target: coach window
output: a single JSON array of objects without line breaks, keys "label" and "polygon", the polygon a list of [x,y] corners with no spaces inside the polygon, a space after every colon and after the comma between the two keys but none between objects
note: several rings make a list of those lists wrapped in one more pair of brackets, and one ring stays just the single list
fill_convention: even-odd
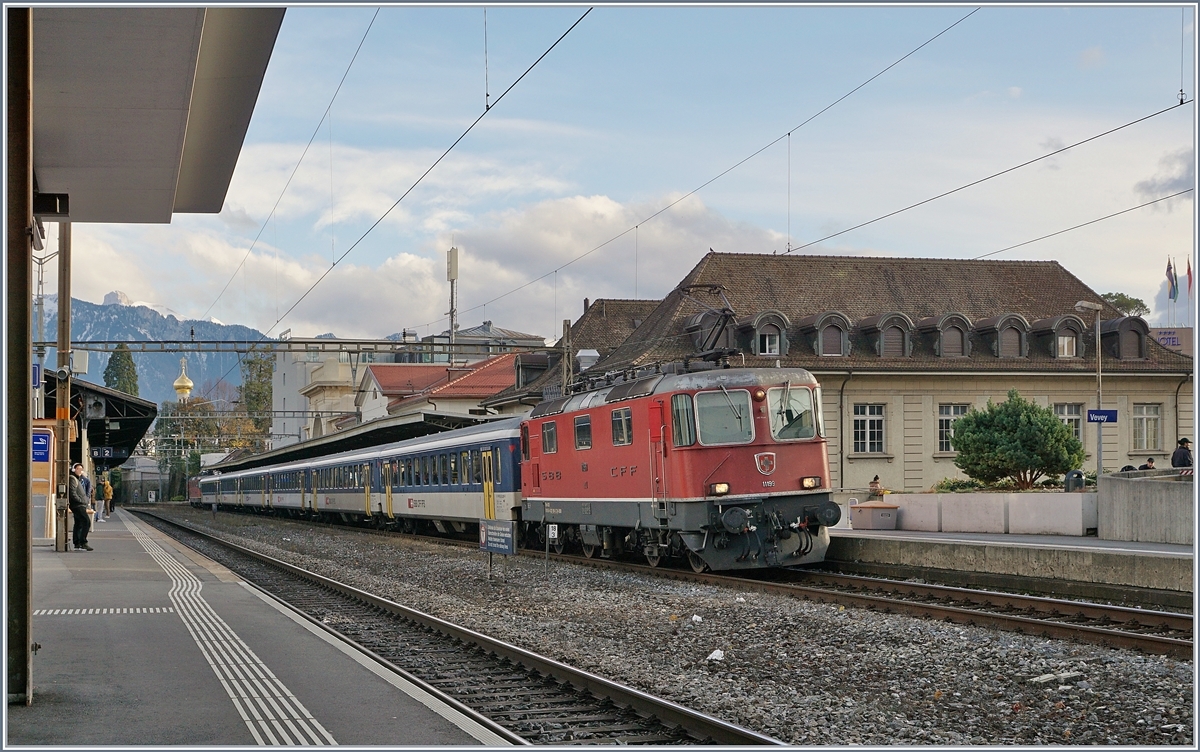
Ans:
[{"label": "coach window", "polygon": [[500,446],[493,446],[492,449],[493,473],[493,482],[496,484],[500,484],[502,479],[501,475]]},{"label": "coach window", "polygon": [[748,443],[753,440],[753,417],[749,392],[745,390],[722,391],[698,393],[695,397],[699,438],[703,445],[735,444]]},{"label": "coach window", "polygon": [[557,439],[556,422],[552,421],[541,424],[542,438],[542,454],[552,454],[557,452]]},{"label": "coach window", "polygon": [[471,458],[474,482],[478,484],[482,484],[482,467],[481,452],[478,448],[471,450]]},{"label": "coach window", "polygon": [[590,415],[576,416],[574,420],[575,444],[575,449],[591,449],[592,443]]},{"label": "coach window", "polygon": [[690,396],[685,394],[677,394],[672,397],[672,418],[673,440],[674,446],[690,446],[694,444],[696,439],[693,406]]},{"label": "coach window", "polygon": [[628,445],[632,443],[632,424],[631,409],[627,407],[612,411],[611,421],[612,431],[612,445],[617,446]]},{"label": "coach window", "polygon": [[454,453],[450,453],[448,457],[450,476],[450,484],[459,484],[459,473],[457,459],[457,455]]},{"label": "coach window", "polygon": [[469,458],[469,453],[463,450],[460,454],[461,482],[465,485],[470,483],[471,481]]}]

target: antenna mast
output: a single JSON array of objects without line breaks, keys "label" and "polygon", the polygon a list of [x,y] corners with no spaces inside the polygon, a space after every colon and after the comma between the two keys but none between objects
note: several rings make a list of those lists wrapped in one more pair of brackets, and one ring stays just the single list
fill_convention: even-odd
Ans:
[{"label": "antenna mast", "polygon": [[449,318],[449,341],[448,360],[452,366],[454,362],[454,349],[457,327],[457,290],[458,268],[458,249],[452,246],[447,255],[447,278],[450,283]]}]

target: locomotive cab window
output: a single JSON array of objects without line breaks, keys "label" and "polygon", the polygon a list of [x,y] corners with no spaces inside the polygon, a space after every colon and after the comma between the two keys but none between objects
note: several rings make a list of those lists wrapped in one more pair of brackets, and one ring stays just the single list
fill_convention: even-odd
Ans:
[{"label": "locomotive cab window", "polygon": [[557,452],[557,439],[556,422],[552,421],[541,424],[542,440],[542,454],[552,454]]},{"label": "locomotive cab window", "polygon": [[673,444],[678,447],[694,445],[696,440],[694,413],[692,401],[688,394],[677,394],[672,396],[672,422]]},{"label": "locomotive cab window", "polygon": [[590,449],[592,445],[591,424],[590,415],[576,416],[574,420],[575,444],[575,449]]},{"label": "locomotive cab window", "polygon": [[[529,434],[528,424],[522,424],[520,428],[520,438],[522,461],[530,461]],[[463,465],[465,469],[465,455]],[[464,475],[464,482],[466,482],[466,478]]]},{"label": "locomotive cab window", "polygon": [[753,439],[753,417],[749,392],[745,390],[722,391],[697,393],[695,397],[698,431],[700,443],[704,445],[735,444],[750,443]]},{"label": "locomotive cab window", "polygon": [[632,421],[631,408],[622,408],[613,411],[611,416],[612,436],[612,445],[617,446],[628,445],[632,443]]},{"label": "locomotive cab window", "polygon": [[816,436],[816,423],[811,391],[803,387],[794,387],[789,387],[768,389],[768,409],[772,434],[776,440],[810,439]]}]

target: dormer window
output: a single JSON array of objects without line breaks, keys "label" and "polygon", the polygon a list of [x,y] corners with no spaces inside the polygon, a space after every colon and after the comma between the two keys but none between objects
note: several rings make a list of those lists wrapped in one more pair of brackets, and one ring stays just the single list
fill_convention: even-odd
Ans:
[{"label": "dormer window", "polygon": [[863,334],[874,341],[876,354],[886,358],[908,357],[912,350],[911,334],[914,330],[914,324],[904,313],[890,312],[864,319],[857,324]]},{"label": "dormer window", "polygon": [[821,332],[820,341],[820,350],[819,355],[824,356],[842,356],[845,354],[843,350],[844,332],[838,325],[831,324],[824,327]]},{"label": "dormer window", "polygon": [[965,349],[965,332],[960,328],[956,326],[951,326],[942,332],[941,349],[941,355],[944,357],[960,357],[964,355]]},{"label": "dormer window", "polygon": [[976,321],[975,328],[979,335],[989,347],[994,355],[1001,358],[1026,358],[1029,351],[1027,342],[1030,326],[1024,317],[1016,313],[1006,313],[995,317]]},{"label": "dormer window", "polygon": [[1020,357],[1021,353],[1021,333],[1019,329],[1014,326],[1009,326],[1001,329],[999,340],[999,353],[1001,357]]},{"label": "dormer window", "polygon": [[780,331],[778,327],[772,324],[768,324],[758,331],[758,355],[771,355],[778,356],[780,353]]},{"label": "dormer window", "polygon": [[768,310],[748,318],[738,321],[736,325],[738,333],[738,346],[743,349],[749,349],[754,355],[766,357],[783,357],[787,355],[789,347],[787,331],[790,323],[786,315],[776,310]]},{"label": "dormer window", "polygon": [[1124,360],[1147,358],[1149,328],[1144,320],[1134,315],[1101,322],[1101,329],[1104,346],[1108,355]]},{"label": "dormer window", "polygon": [[1057,357],[1064,358],[1070,357],[1071,358],[1076,357],[1077,351],[1077,337],[1074,331],[1069,331],[1061,333],[1057,336]]}]

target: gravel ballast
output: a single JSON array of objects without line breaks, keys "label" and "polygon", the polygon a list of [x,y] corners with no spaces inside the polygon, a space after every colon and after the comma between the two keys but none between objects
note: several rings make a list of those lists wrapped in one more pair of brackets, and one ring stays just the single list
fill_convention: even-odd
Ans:
[{"label": "gravel ballast", "polygon": [[790,597],[672,581],[638,573],[615,572],[528,557],[495,557],[494,579],[488,581],[486,554],[400,536],[373,536],[352,530],[244,515],[207,513],[187,507],[160,511],[253,549],[430,614],[796,745],[1137,744],[1193,745],[1194,663],[1165,657],[798,600]]}]

